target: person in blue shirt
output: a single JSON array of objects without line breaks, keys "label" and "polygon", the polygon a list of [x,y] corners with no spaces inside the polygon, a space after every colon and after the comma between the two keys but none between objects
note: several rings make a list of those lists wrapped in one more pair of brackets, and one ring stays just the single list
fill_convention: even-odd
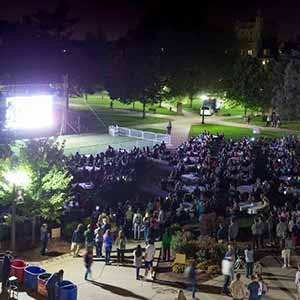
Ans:
[{"label": "person in blue shirt", "polygon": [[49,279],[47,280],[46,287],[48,294],[48,299],[50,300],[54,300],[56,299],[55,294],[55,289],[56,285],[60,283],[63,279],[63,276],[64,272],[62,269],[57,272],[53,273]]},{"label": "person in blue shirt", "polygon": [[110,256],[112,248],[112,243],[113,241],[110,230],[107,230],[104,235],[103,237],[103,241],[105,250],[105,264],[108,265],[110,264]]},{"label": "person in blue shirt", "polygon": [[261,298],[261,296],[259,294],[260,284],[259,284],[255,275],[252,275],[251,280],[252,280],[250,284],[248,285],[249,295],[249,300],[260,300]]}]

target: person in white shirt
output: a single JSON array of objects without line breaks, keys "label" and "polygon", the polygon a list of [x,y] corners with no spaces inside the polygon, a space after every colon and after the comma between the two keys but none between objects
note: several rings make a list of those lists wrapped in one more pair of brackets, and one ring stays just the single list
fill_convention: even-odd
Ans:
[{"label": "person in white shirt", "polygon": [[141,229],[142,223],[142,216],[139,209],[138,209],[136,213],[134,214],[133,219],[134,238],[136,240],[140,240]]},{"label": "person in white shirt", "polygon": [[295,280],[295,284],[297,288],[297,300],[300,300],[300,264],[298,264],[298,271],[296,273]]},{"label": "person in white shirt", "polygon": [[153,263],[155,252],[155,248],[154,243],[153,241],[149,241],[149,244],[146,246],[145,251],[145,256],[144,261],[145,259],[145,277],[146,279],[149,271],[150,271],[151,276],[153,279]]}]

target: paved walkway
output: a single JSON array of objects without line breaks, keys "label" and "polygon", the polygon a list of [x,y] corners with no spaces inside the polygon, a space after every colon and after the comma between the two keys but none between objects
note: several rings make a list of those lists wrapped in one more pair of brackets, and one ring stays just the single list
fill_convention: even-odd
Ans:
[{"label": "paved walkway", "polygon": [[[107,266],[101,261],[95,261],[92,267],[92,281],[86,281],[83,279],[85,270],[82,258],[74,258],[69,255],[64,256],[42,262],[40,265],[49,272],[54,272],[62,268],[64,269],[66,279],[71,281],[78,286],[78,299],[87,300],[101,299],[110,300],[174,300],[179,289],[166,285],[162,285],[150,280],[135,281],[135,270],[130,263],[126,266],[116,266],[118,265]],[[262,259],[264,278],[269,287],[269,291],[264,299],[277,300],[296,300],[296,289],[294,284],[295,268],[281,269],[281,258],[268,256]],[[219,276],[206,282],[200,286],[196,295],[198,299],[205,300],[227,300],[232,298],[220,295],[220,289],[223,283],[223,276]],[[34,299],[26,293],[22,292],[19,296],[19,300]],[[291,258],[294,268],[300,260],[299,256]],[[191,292],[187,290],[183,290],[188,299],[191,299]],[[245,283],[250,282],[243,277]],[[140,271],[143,275],[144,270]],[[40,296],[35,299],[41,299]]]}]

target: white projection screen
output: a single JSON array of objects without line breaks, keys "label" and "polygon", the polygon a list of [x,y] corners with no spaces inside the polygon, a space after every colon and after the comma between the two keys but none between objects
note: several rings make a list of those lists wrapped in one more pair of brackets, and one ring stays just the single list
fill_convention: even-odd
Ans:
[{"label": "white projection screen", "polygon": [[8,129],[34,129],[51,127],[53,124],[53,97],[50,95],[36,95],[32,96],[22,96],[6,97],[6,120],[5,127]]}]

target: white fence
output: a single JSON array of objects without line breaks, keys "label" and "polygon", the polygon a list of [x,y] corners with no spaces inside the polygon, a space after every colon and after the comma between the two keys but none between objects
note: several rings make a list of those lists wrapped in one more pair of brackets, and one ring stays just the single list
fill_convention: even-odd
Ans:
[{"label": "white fence", "polygon": [[171,136],[167,134],[160,134],[134,129],[116,126],[109,126],[109,134],[112,136],[123,136],[130,137],[138,139],[142,139],[148,141],[159,143],[165,142],[167,144],[171,144]]}]

